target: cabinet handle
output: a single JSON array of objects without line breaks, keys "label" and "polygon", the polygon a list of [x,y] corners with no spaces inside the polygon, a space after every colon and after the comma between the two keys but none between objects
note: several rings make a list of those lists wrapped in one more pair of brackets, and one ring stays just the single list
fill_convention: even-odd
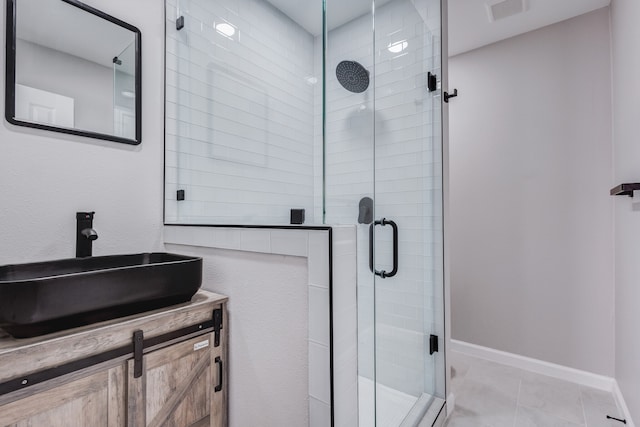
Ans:
[{"label": "cabinet handle", "polygon": [[218,377],[219,383],[214,387],[215,392],[218,392],[222,390],[223,384],[223,363],[220,357],[219,356],[215,358],[215,362],[218,366]]}]

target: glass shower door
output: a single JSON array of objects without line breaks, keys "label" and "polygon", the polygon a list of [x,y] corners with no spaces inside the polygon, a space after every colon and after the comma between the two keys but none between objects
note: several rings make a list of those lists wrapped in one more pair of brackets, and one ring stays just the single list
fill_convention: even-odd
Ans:
[{"label": "glass shower door", "polygon": [[358,377],[359,426],[417,426],[421,420],[436,416],[444,399],[444,340],[441,88],[441,17],[440,0],[382,0],[353,2],[361,5],[361,12],[345,20],[344,1],[326,0],[325,80],[325,223],[330,224],[355,224],[357,228],[358,354]]},{"label": "glass shower door", "polygon": [[432,404],[437,406],[444,395],[444,356],[437,350],[443,347],[444,336],[443,291],[442,168],[441,95],[437,86],[441,73],[440,2],[431,0],[394,0],[375,8],[375,179],[374,266],[376,426],[412,426],[418,424]]}]

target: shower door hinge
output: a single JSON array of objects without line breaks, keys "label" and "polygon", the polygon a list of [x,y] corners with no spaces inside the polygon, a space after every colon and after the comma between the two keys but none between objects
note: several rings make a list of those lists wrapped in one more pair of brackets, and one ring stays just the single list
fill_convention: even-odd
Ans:
[{"label": "shower door hinge", "polygon": [[179,31],[184,27],[184,16],[181,16],[177,18],[176,23],[176,30]]},{"label": "shower door hinge", "polygon": [[176,200],[179,201],[184,201],[185,199],[185,190],[181,189],[182,190],[177,190],[176,195]]},{"label": "shower door hinge", "polygon": [[432,72],[428,72],[427,81],[428,92],[433,92],[437,90],[437,77],[436,75],[431,73]]},{"label": "shower door hinge", "polygon": [[434,352],[438,352],[439,348],[438,347],[438,336],[431,334],[433,335],[430,335],[429,343],[430,351],[430,355],[433,355]]}]

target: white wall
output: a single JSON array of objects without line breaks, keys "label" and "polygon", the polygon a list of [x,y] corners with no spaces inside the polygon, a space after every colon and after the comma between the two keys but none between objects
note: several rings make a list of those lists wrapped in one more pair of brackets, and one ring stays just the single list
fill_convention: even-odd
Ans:
[{"label": "white wall", "polygon": [[609,11],[602,9],[591,13],[451,58],[449,88],[459,88],[460,96],[450,101],[450,147],[451,223],[448,229],[451,247],[452,338],[609,376],[614,374],[614,334],[612,200],[609,194],[612,172]]},{"label": "white wall", "polygon": [[[640,263],[637,258],[640,253],[640,205],[636,198],[620,197],[615,199],[615,251],[616,257],[615,318],[616,352],[615,375],[632,416],[637,423],[640,417],[640,338],[638,331],[640,320]],[[637,51],[640,44],[640,2],[633,0],[613,0],[611,6],[612,50],[613,70],[613,95],[614,177],[611,187],[623,183],[640,181],[640,132],[637,125],[640,115],[640,56]]]},{"label": "white wall", "polygon": [[[163,5],[157,1],[147,0],[132,3],[126,0],[86,0],[87,3],[138,27],[142,33],[142,74],[143,89],[142,144],[136,147],[122,144],[12,126],[4,120],[0,128],[0,197],[2,201],[0,212],[0,234],[2,241],[0,264],[17,263],[75,256],[75,211],[96,210],[94,225],[100,237],[93,244],[95,254],[130,253],[162,249],[163,130],[161,125],[163,118],[163,52],[164,48]],[[2,7],[1,32],[4,36],[5,8]],[[4,55],[1,55],[0,73],[4,82]],[[4,85],[1,85],[0,91],[4,100]]]}]

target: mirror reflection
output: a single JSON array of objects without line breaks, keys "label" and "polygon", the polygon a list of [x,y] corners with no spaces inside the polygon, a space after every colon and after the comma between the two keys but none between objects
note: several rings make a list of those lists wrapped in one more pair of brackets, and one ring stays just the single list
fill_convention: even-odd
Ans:
[{"label": "mirror reflection", "polygon": [[14,48],[8,50],[7,60],[14,68],[13,83],[9,72],[7,76],[7,120],[15,124],[135,144],[140,142],[139,98],[140,78],[139,73],[140,33],[138,29],[74,0],[8,0],[8,13],[12,7],[15,14],[7,13],[8,34]]}]

